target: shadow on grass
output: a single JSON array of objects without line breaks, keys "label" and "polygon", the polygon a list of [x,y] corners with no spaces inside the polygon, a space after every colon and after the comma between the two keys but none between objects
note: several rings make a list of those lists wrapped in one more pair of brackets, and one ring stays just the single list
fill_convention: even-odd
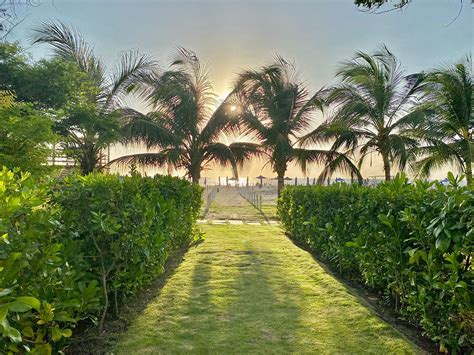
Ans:
[{"label": "shadow on grass", "polygon": [[315,262],[329,275],[339,282],[349,294],[355,297],[358,303],[370,310],[372,314],[389,324],[424,351],[431,354],[439,354],[437,345],[432,341],[426,338],[421,334],[422,330],[402,319],[391,307],[391,305],[382,304],[379,295],[373,291],[368,290],[361,282],[355,281],[343,276],[334,268],[330,266],[320,259],[317,254],[306,245],[291,238],[289,234],[285,232],[285,236],[292,242],[292,244],[308,253]]},{"label": "shadow on grass", "polygon": [[[173,333],[175,340],[163,346],[162,351],[174,353],[185,351],[200,353],[221,353],[274,352],[276,348],[283,353],[296,351],[292,330],[301,326],[298,320],[300,310],[283,295],[276,295],[273,291],[271,277],[268,273],[261,258],[252,250],[218,250],[202,252],[194,267],[189,295],[185,307],[180,309],[180,319]],[[157,345],[162,341],[156,340]]]},{"label": "shadow on grass", "polygon": [[301,309],[289,299],[288,294],[292,292],[291,284],[285,282],[281,287],[286,289],[286,293],[276,292],[273,277],[266,265],[266,261],[263,253],[250,251],[243,255],[237,267],[239,271],[230,287],[236,291],[236,295],[225,311],[229,321],[222,324],[219,333],[215,335],[219,342],[216,351],[229,349],[228,345],[232,345],[236,352],[259,352],[270,353],[276,351],[283,353],[292,353],[298,349],[293,329],[302,328],[299,320]]},{"label": "shadow on grass", "polygon": [[175,251],[168,259],[164,267],[164,272],[158,277],[147,287],[141,290],[124,305],[120,306],[120,313],[119,317],[111,316],[112,312],[104,325],[104,331],[99,333],[98,328],[89,324],[85,331],[80,331],[71,339],[71,343],[66,350],[66,354],[105,354],[109,352],[127,330],[129,326],[138,314],[142,313],[150,302],[160,294],[167,280],[173,276],[190,248],[199,245],[204,240],[200,239],[192,243]]}]

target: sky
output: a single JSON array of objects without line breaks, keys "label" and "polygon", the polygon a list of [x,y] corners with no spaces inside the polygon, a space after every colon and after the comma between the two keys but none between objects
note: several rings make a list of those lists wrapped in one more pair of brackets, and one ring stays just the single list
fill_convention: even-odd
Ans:
[{"label": "sky", "polygon": [[[415,0],[402,11],[394,11],[382,14],[370,14],[358,10],[350,0],[122,0],[41,0],[40,6],[20,11],[19,15],[27,14],[25,21],[15,29],[9,40],[18,40],[38,59],[49,54],[46,46],[31,46],[28,40],[31,34],[31,28],[43,21],[58,19],[79,29],[87,40],[94,45],[95,53],[112,66],[121,52],[130,49],[137,49],[156,58],[162,67],[167,68],[179,45],[195,51],[202,62],[207,63],[215,92],[220,98],[230,91],[236,74],[243,70],[269,64],[277,53],[293,62],[311,91],[338,83],[334,75],[341,61],[350,59],[357,50],[373,52],[383,43],[399,58],[406,73],[413,73],[462,60],[471,51],[473,28],[471,2],[464,0],[459,17],[452,23],[460,10],[461,0]],[[268,167],[262,170],[262,164],[253,162],[243,170],[241,174],[273,176]],[[379,158],[375,157],[372,166],[365,164],[362,172],[366,176],[383,174]],[[216,169],[206,175],[230,175],[230,170]],[[309,176],[317,176],[322,167],[310,167]],[[293,166],[287,174],[304,176]],[[445,168],[432,177],[442,177],[447,173]],[[126,151],[118,147],[113,154],[118,155]],[[316,116],[315,124],[320,123],[324,117]],[[139,108],[144,107],[136,102],[129,102]]]}]

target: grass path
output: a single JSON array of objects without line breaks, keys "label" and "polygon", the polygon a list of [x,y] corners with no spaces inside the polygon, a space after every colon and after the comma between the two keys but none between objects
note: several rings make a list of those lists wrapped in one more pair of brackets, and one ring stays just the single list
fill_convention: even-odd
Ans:
[{"label": "grass path", "polygon": [[373,354],[388,353],[407,354],[420,352],[416,347],[366,307],[339,282],[323,270],[308,253],[293,245],[278,227],[241,225],[205,225],[201,227],[206,234],[205,241],[189,250],[183,261],[164,286],[161,292],[133,322],[128,331],[117,344],[114,352],[120,354],[167,353],[222,353],[229,354],[254,353],[328,353]]}]

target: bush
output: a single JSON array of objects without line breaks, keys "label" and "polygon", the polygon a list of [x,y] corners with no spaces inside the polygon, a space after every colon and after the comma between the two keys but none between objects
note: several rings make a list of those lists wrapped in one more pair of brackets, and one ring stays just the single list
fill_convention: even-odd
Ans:
[{"label": "bush", "polygon": [[200,188],[180,179],[168,177],[143,178],[138,176],[121,178],[117,176],[96,174],[83,177],[71,177],[58,184],[51,191],[50,186],[36,184],[30,175],[9,171],[5,167],[0,173],[0,291],[0,353],[31,351],[35,353],[50,353],[62,349],[78,322],[85,319],[96,320],[99,314],[103,320],[111,303],[118,309],[118,305],[160,273],[170,252],[190,242],[194,236],[194,227],[201,201]]},{"label": "bush", "polygon": [[405,176],[399,176],[392,182],[381,184],[374,188],[352,185],[339,184],[328,187],[321,186],[307,187],[290,187],[284,190],[278,204],[278,211],[284,226],[291,238],[313,250],[318,256],[346,277],[363,282],[371,289],[380,293],[383,299],[393,302],[395,310],[411,322],[421,326],[426,335],[439,343],[441,351],[448,349],[454,352],[472,347],[473,284],[474,278],[471,260],[473,252],[474,230],[474,188],[459,186],[459,182],[450,174],[450,186],[423,182],[409,184]]},{"label": "bush", "polygon": [[91,174],[84,177],[78,176],[65,179],[53,199],[63,208],[62,222],[66,227],[66,238],[78,242],[78,249],[86,255],[90,271],[101,284],[103,295],[101,303],[104,310],[101,316],[101,327],[105,318],[108,307],[112,303],[117,314],[119,304],[162,272],[164,264],[170,252],[190,242],[194,236],[194,224],[199,212],[201,200],[201,188],[178,178],[166,177],[145,178],[137,175],[122,178],[112,175]]},{"label": "bush", "polygon": [[99,309],[99,284],[87,274],[87,264],[81,255],[76,252],[74,243],[63,244],[57,232],[59,226],[60,210],[53,204],[48,203],[48,186],[36,184],[30,175],[4,169],[0,173],[0,353],[32,351],[34,353],[47,353],[61,349],[66,339],[72,335],[71,328],[79,321],[88,317]]}]

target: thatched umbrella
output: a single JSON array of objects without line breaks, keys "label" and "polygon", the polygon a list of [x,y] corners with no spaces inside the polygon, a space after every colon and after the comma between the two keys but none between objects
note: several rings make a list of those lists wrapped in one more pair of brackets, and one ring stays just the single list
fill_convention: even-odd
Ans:
[{"label": "thatched umbrella", "polygon": [[263,184],[263,179],[267,179],[265,176],[261,175],[260,175],[255,178],[260,180],[260,188],[262,188]]}]

